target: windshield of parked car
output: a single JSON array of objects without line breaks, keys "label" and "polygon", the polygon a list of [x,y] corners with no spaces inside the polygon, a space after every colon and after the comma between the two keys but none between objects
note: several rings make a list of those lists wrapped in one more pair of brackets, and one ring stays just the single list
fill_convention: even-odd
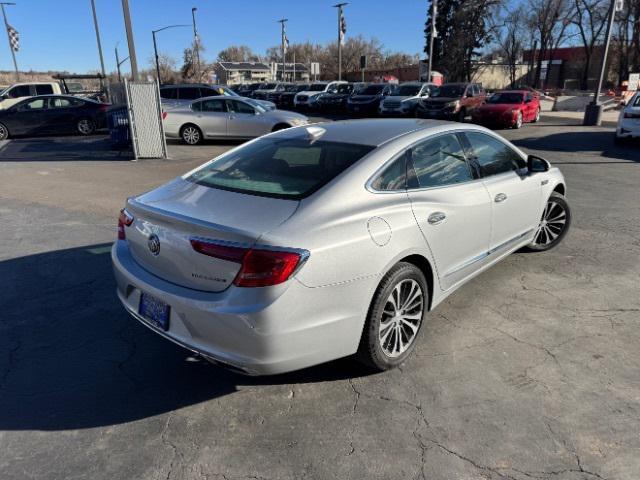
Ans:
[{"label": "windshield of parked car", "polygon": [[228,96],[240,96],[233,90],[227,87],[219,87],[220,92],[221,91],[223,95]]},{"label": "windshield of parked car", "polygon": [[261,89],[266,90],[272,90],[276,88],[277,84],[275,83],[267,83],[261,87]]},{"label": "windshield of parked car", "polygon": [[444,85],[439,87],[431,93],[431,97],[437,97],[450,98],[461,97],[464,93],[465,87],[461,85]]},{"label": "windshield of parked car", "polygon": [[376,95],[382,92],[386,85],[382,84],[376,84],[374,85],[370,85],[363,89],[358,93],[361,95]]},{"label": "windshield of parked car", "polygon": [[185,179],[205,186],[255,195],[289,199],[301,199],[313,193],[362,158],[375,147],[355,144],[323,141],[319,140],[312,142],[305,138],[262,138],[221,156],[205,165]]},{"label": "windshield of parked car", "polygon": [[635,107],[636,107],[640,106],[640,94],[636,94],[635,101],[634,101],[632,106]]},{"label": "windshield of parked car", "polygon": [[309,89],[309,85],[307,84],[303,84],[305,85],[292,85],[288,86],[286,91],[291,92],[298,92],[305,91]]},{"label": "windshield of parked car", "polygon": [[523,99],[523,94],[519,93],[507,92],[495,92],[488,100],[487,98],[487,103],[494,104],[518,104],[522,103]]},{"label": "windshield of parked car", "polygon": [[342,84],[337,87],[337,93],[342,94],[347,94],[352,92],[353,88],[353,86],[348,84]]},{"label": "windshield of parked car", "polygon": [[421,85],[398,85],[390,95],[397,96],[414,96],[418,95],[421,89]]},{"label": "windshield of parked car", "polygon": [[309,91],[324,91],[326,87],[326,84],[313,84],[309,87]]}]

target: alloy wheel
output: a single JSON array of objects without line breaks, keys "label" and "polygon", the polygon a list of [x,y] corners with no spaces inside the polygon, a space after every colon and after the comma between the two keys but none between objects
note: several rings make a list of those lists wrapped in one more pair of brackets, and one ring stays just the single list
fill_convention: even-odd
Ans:
[{"label": "alloy wheel", "polygon": [[518,129],[522,127],[523,121],[523,116],[521,111],[519,111],[517,115],[516,123],[515,128]]},{"label": "alloy wheel", "polygon": [[79,121],[78,120],[77,128],[79,133],[86,135],[93,133],[94,129],[94,125],[92,121],[88,119],[83,119]]},{"label": "alloy wheel", "polygon": [[0,140],[5,140],[7,137],[8,139],[8,131],[6,127],[4,125],[0,123]]},{"label": "alloy wheel", "polygon": [[536,111],[536,114],[534,119],[534,123],[537,123],[539,121],[540,117],[540,109],[539,107]]},{"label": "alloy wheel", "polygon": [[560,203],[551,198],[547,203],[539,225],[535,234],[533,242],[536,245],[547,246],[554,242],[562,233],[566,229],[567,215],[565,209]]},{"label": "alloy wheel", "polygon": [[402,355],[411,345],[415,339],[421,324],[424,308],[424,297],[422,289],[419,283],[412,279],[404,279],[397,284],[391,292],[385,304],[379,326],[378,339],[383,352],[387,356],[393,358]]},{"label": "alloy wheel", "polygon": [[199,130],[195,127],[187,126],[183,131],[182,137],[186,143],[192,145],[197,144],[200,140],[200,134]]}]

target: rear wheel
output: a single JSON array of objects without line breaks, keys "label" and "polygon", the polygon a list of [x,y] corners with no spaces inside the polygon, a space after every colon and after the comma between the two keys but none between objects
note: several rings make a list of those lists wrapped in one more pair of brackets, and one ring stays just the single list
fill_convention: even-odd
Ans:
[{"label": "rear wheel", "polygon": [[413,264],[401,262],[396,265],[384,276],[377,289],[370,308],[363,332],[357,357],[359,361],[381,371],[397,367],[405,361],[414,349],[426,313],[428,302],[428,292],[426,279],[421,271]]},{"label": "rear wheel", "polygon": [[0,124],[0,141],[3,140],[7,139],[9,136],[9,132],[5,125],[1,123]]},{"label": "rear wheel", "polygon": [[89,135],[95,132],[96,128],[95,122],[92,119],[86,118],[84,119],[80,119],[77,123],[76,128],[78,132],[82,135]]},{"label": "rear wheel", "polygon": [[528,249],[534,251],[545,251],[551,249],[561,242],[568,231],[571,223],[571,210],[563,195],[553,191],[547,202],[533,240],[528,246]]},{"label": "rear wheel", "polygon": [[464,122],[464,121],[466,117],[466,110],[463,108],[461,108],[457,115],[456,121],[460,122]]},{"label": "rear wheel", "polygon": [[186,125],[182,127],[180,134],[181,137],[184,142],[190,145],[196,145],[202,141],[202,132],[197,126],[189,124],[191,125]]},{"label": "rear wheel", "polygon": [[535,116],[533,120],[533,123],[535,123],[539,122],[540,118],[540,108],[537,108]]}]

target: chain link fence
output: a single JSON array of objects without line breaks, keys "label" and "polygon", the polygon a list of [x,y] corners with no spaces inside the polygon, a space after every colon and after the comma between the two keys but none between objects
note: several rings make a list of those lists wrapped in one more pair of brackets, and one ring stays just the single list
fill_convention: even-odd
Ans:
[{"label": "chain link fence", "polygon": [[157,82],[130,82],[125,79],[124,90],[128,112],[128,116],[132,147],[135,158],[167,158],[167,150],[162,119],[162,109]]}]

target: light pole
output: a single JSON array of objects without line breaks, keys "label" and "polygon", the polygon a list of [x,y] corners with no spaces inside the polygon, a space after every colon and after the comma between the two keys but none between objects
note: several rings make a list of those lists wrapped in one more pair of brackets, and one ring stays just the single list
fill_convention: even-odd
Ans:
[{"label": "light pole", "polygon": [[129,59],[129,57],[127,57],[121,61],[119,59],[119,55],[117,46],[119,42],[118,42],[115,47],[115,53],[118,76],[118,79],[120,83],[122,82],[121,69],[120,70],[121,65]]},{"label": "light pole", "polygon": [[338,80],[341,80],[342,68],[342,42],[344,33],[343,30],[343,7],[349,4],[347,2],[343,2],[335,5],[333,7],[338,9]]},{"label": "light pole", "polygon": [[9,47],[11,52],[16,76],[16,81],[19,81],[19,72],[16,59],[15,52],[12,45],[11,38],[9,31],[9,26],[6,15],[5,9],[5,5],[10,6],[16,5],[15,3],[7,2],[0,2],[0,6],[2,11],[3,16],[6,30],[9,43]]},{"label": "light pole", "polygon": [[199,42],[196,24],[195,12],[198,11],[196,7],[191,8],[192,14],[192,19],[194,38],[194,46],[196,61],[196,71],[198,82],[200,79],[200,67],[199,46]]},{"label": "light pole", "polygon": [[[285,24],[289,19],[281,19],[277,22],[281,24],[281,41],[282,63],[282,75],[281,79],[284,83],[285,79],[285,62],[286,56],[285,35]],[[275,81],[277,81],[277,73]],[[277,72],[277,68],[276,71]]]},{"label": "light pole", "polygon": [[95,0],[90,0],[93,16],[94,25],[96,36],[98,50],[101,67],[102,76],[106,78],[106,75],[104,62],[99,29],[95,5]]},{"label": "light pole", "polygon": [[616,4],[616,0],[611,0],[611,4],[609,9],[609,13],[607,27],[605,35],[605,43],[599,80],[595,91],[593,101],[586,106],[585,113],[582,125],[589,126],[601,125],[601,119],[603,108],[599,101],[599,97],[602,87],[606,70],[606,65],[611,36],[611,31],[615,18]]},{"label": "light pole", "polygon": [[138,81],[138,74],[137,61],[135,49],[135,46],[132,29],[128,0],[122,0],[123,13],[127,38],[128,45],[132,79],[134,81]]},{"label": "light pole", "polygon": [[156,30],[152,30],[153,43],[156,68],[157,78],[159,84],[162,84],[160,73],[159,63],[159,59],[157,47],[156,34],[161,31],[172,28],[183,27],[191,27],[187,24],[177,24],[175,25],[170,25]]},{"label": "light pole", "polygon": [[428,67],[428,71],[427,82],[431,82],[432,71],[433,61],[432,63],[434,44],[434,40],[436,37],[436,28],[437,6],[437,0],[432,0],[431,24],[430,35],[429,50]]}]

